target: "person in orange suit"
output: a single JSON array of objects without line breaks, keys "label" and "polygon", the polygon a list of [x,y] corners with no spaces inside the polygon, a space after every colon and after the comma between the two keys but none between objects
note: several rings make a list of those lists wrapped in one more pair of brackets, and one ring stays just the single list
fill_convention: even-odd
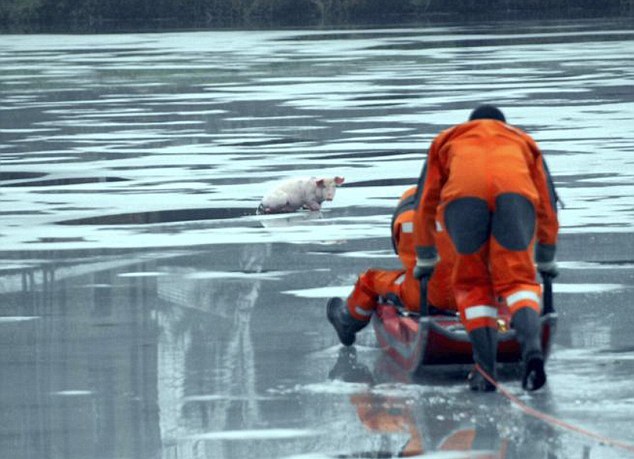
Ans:
[{"label": "person in orange suit", "polygon": [[[350,346],[355,342],[355,334],[368,324],[379,301],[387,300],[400,305],[413,312],[420,312],[420,281],[414,278],[413,271],[416,261],[413,232],[413,220],[418,188],[414,186],[405,191],[401,197],[392,217],[392,245],[402,264],[402,269],[394,270],[369,269],[359,276],[351,293],[345,302],[340,298],[332,298],[328,301],[327,316],[334,327],[343,345]],[[439,235],[437,245],[443,256],[428,284],[427,293],[428,307],[430,311],[443,310],[456,311],[457,309],[449,283],[452,270],[453,255],[449,239],[444,235]]]},{"label": "person in orange suit", "polygon": [[478,370],[482,370],[496,379],[497,325],[496,299],[501,298],[511,310],[511,323],[521,347],[523,367],[522,386],[528,390],[537,390],[545,384],[544,357],[540,341],[541,286],[536,279],[535,261],[542,275],[556,276],[558,272],[555,256],[558,232],[557,195],[542,154],[536,143],[528,134],[508,124],[502,112],[495,106],[483,105],[473,110],[468,121],[441,132],[433,141],[421,177],[421,196],[415,209],[414,230],[416,261],[414,276],[419,279],[432,274],[438,263],[437,237],[441,232],[448,235],[455,252],[452,276],[453,291],[459,311],[473,347],[473,355],[476,366],[468,376],[471,390],[488,391],[496,389]]}]

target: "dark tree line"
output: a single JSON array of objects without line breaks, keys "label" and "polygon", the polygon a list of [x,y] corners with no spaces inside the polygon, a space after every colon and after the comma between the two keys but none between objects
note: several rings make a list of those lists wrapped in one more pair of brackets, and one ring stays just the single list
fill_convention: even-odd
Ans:
[{"label": "dark tree line", "polygon": [[56,31],[97,32],[101,31],[179,28],[212,28],[290,26],[307,26],[413,22],[435,15],[450,15],[458,12],[470,15],[484,16],[495,13],[522,14],[528,12],[535,14],[580,15],[614,15],[632,11],[633,0],[400,0],[0,0],[0,29],[6,31]]}]

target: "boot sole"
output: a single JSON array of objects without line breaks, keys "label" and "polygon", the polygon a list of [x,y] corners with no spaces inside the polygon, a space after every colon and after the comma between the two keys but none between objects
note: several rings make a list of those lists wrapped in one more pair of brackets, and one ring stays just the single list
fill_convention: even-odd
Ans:
[{"label": "boot sole", "polygon": [[544,367],[544,360],[540,357],[534,357],[529,359],[526,365],[522,382],[522,386],[525,390],[532,391],[538,390],[545,385],[547,379]]},{"label": "boot sole", "polygon": [[337,307],[337,303],[334,298],[328,301],[327,306],[327,318],[335,330],[342,345],[346,346],[350,346],[354,344],[355,340],[355,334],[350,334],[340,329],[340,325],[336,319],[336,313],[335,308]]}]

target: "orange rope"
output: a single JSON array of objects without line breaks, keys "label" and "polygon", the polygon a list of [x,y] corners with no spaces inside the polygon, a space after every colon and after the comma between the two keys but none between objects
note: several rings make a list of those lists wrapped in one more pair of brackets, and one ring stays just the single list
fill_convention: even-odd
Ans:
[{"label": "orange rope", "polygon": [[512,403],[516,404],[519,408],[527,414],[543,421],[570,431],[578,433],[594,439],[604,444],[624,449],[634,453],[634,445],[624,442],[618,440],[614,440],[596,433],[571,424],[530,407],[522,402],[512,394],[501,384],[496,381],[484,370],[476,363],[475,367],[482,375],[485,379],[496,387],[502,395],[509,399]]}]

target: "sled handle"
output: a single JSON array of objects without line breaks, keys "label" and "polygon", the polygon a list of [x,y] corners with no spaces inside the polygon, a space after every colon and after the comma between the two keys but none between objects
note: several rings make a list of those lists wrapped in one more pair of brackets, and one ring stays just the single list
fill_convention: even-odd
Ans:
[{"label": "sled handle", "polygon": [[555,312],[554,308],[553,299],[552,282],[553,276],[542,272],[541,276],[543,281],[543,308],[542,315],[550,314]]},{"label": "sled handle", "polygon": [[420,278],[420,316],[425,317],[429,315],[429,310],[427,298],[427,292],[428,288],[429,276],[424,276]]}]

